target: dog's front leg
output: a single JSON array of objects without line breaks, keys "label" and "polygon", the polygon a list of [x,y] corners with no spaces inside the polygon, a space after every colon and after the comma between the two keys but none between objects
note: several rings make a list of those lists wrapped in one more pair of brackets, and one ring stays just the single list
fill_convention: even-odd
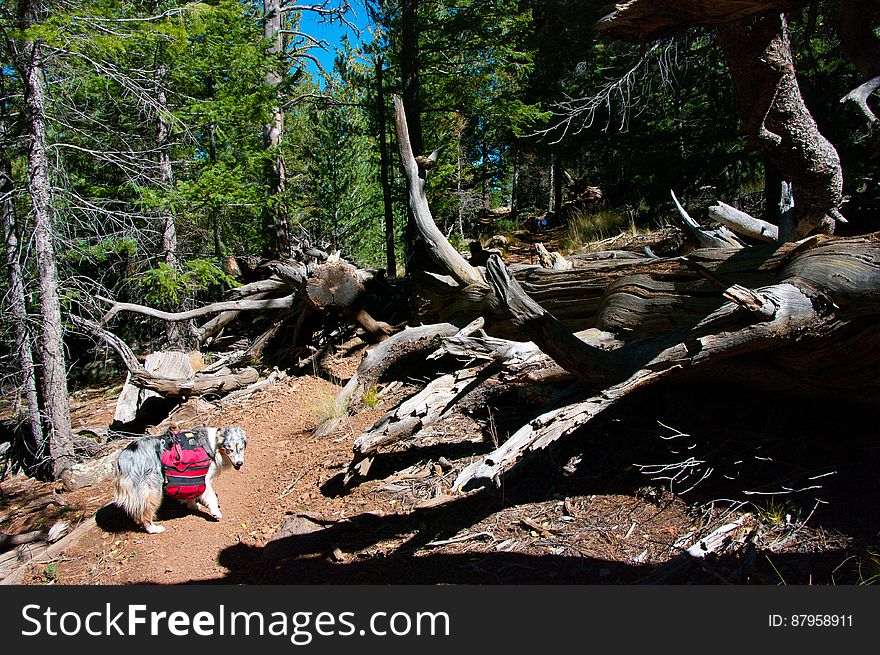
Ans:
[{"label": "dog's front leg", "polygon": [[199,501],[209,512],[212,517],[219,521],[222,517],[219,506],[218,498],[216,493],[209,482],[207,482],[205,491],[199,499]]}]

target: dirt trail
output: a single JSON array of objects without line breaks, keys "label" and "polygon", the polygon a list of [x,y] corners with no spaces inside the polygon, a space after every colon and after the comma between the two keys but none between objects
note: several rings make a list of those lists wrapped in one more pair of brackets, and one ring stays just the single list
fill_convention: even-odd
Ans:
[{"label": "dirt trail", "polygon": [[[238,425],[246,429],[249,440],[245,465],[240,471],[226,470],[215,482],[224,519],[216,522],[203,513],[193,514],[173,503],[164,503],[158,517],[167,532],[152,536],[138,530],[110,504],[97,511],[98,526],[68,552],[51,570],[52,581],[63,584],[179,583],[218,580],[229,572],[218,562],[218,552],[237,544],[262,546],[272,537],[288,513],[305,510],[338,519],[344,512],[335,500],[322,498],[317,488],[348,462],[353,431],[340,429],[333,437],[317,440],[310,435],[326,404],[338,392],[338,387],[317,377],[302,377],[275,384],[245,403],[225,411],[223,415],[211,414],[200,417],[201,424]],[[107,481],[87,493],[93,498],[112,499],[112,486]],[[45,567],[34,566],[26,582],[46,582]]]}]

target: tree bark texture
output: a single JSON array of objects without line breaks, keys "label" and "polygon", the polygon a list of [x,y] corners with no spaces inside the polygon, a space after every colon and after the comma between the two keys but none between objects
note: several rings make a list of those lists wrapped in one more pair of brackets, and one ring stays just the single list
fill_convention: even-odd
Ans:
[{"label": "tree bark texture", "polygon": [[782,240],[796,240],[813,233],[833,233],[835,216],[843,200],[842,189],[843,178],[839,157],[835,149],[819,131],[802,98],[795,74],[786,19],[781,14],[767,14],[722,25],[718,27],[719,40],[730,70],[746,131],[793,186],[797,215],[794,225],[782,226]]},{"label": "tree bark texture", "polygon": [[379,56],[376,65],[377,97],[377,112],[379,136],[380,164],[380,183],[382,188],[384,215],[386,261],[387,275],[392,278],[397,276],[394,224],[392,201],[392,191],[389,176],[390,159],[387,138],[387,128],[384,86],[384,60]]},{"label": "tree bark texture", "polygon": [[[55,255],[53,215],[47,151],[47,121],[42,48],[40,41],[18,41],[17,46],[17,63],[25,86],[25,113],[29,140],[28,153],[28,188],[31,199],[35,230],[34,237],[40,292],[40,332],[43,397],[52,472],[56,479],[74,463],[73,442],[70,421],[69,399],[66,378],[66,364],[63,346],[63,332],[58,291],[59,285]],[[39,7],[28,0],[22,0],[19,6],[20,27],[26,28],[34,24],[39,14]]]},{"label": "tree bark texture", "polygon": [[[159,185],[166,194],[173,189],[174,181],[171,160],[171,127],[168,120],[168,106],[165,86],[167,75],[167,69],[163,65],[158,68],[156,79],[156,95],[157,113],[156,144],[158,156]],[[180,267],[177,255],[178,244],[175,215],[169,206],[162,209],[161,218],[163,226],[162,237],[163,262],[174,271]],[[177,322],[171,321],[165,323],[166,339],[170,348],[176,350],[185,350],[184,326]]]},{"label": "tree bark texture", "polygon": [[17,235],[17,229],[12,198],[14,192],[11,165],[8,159],[3,158],[0,173],[0,213],[2,217],[9,282],[9,314],[14,325],[15,343],[20,368],[21,384],[27,404],[26,413],[27,422],[30,429],[34,458],[39,460],[46,452],[38,398],[36,374],[33,357],[34,344],[28,322],[23,272],[19,259],[21,255]]},{"label": "tree bark texture", "polygon": [[[266,150],[275,154],[269,165],[269,199],[265,218],[266,226],[269,231],[270,253],[273,257],[284,258],[290,255],[290,237],[286,212],[281,200],[286,184],[286,172],[283,158],[278,150],[283,136],[284,124],[284,112],[279,99],[275,98],[278,102],[272,109],[272,120],[264,126],[264,143]],[[283,31],[284,15],[284,4],[282,0],[266,0],[264,18],[264,36],[268,45],[269,56],[277,58],[276,69],[267,73],[265,82],[273,89],[278,89],[284,76],[279,72],[284,67],[284,39]]]}]

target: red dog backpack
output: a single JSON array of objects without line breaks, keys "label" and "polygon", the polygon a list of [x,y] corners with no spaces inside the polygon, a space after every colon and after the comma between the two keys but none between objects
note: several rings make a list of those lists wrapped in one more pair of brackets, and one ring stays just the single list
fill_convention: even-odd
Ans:
[{"label": "red dog backpack", "polygon": [[161,460],[165,482],[165,491],[170,497],[181,500],[187,500],[200,497],[206,488],[206,477],[212,459],[193,433],[169,431],[165,443],[165,449],[162,453]]}]

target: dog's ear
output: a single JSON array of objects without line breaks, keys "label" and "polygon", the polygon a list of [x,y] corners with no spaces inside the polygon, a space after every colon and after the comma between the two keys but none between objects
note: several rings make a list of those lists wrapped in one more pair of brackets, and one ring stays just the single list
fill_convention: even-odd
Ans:
[{"label": "dog's ear", "polygon": [[225,428],[215,428],[216,432],[215,434],[215,438],[217,446],[222,446],[225,441]]}]

